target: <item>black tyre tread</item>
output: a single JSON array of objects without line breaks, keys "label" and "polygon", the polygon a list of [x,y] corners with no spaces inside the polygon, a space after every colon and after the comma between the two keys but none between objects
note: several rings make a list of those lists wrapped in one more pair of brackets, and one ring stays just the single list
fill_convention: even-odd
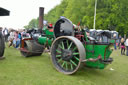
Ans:
[{"label": "black tyre tread", "polygon": [[1,32],[0,33],[0,56],[1,58],[4,54],[4,52],[5,46],[4,39]]}]

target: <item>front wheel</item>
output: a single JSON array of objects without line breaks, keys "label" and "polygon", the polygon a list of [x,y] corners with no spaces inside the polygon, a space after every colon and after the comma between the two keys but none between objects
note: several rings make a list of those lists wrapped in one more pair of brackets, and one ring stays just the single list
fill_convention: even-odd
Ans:
[{"label": "front wheel", "polygon": [[72,74],[76,72],[80,66],[81,64],[81,62],[84,58],[85,60],[86,55],[85,57],[85,49],[83,45],[77,38],[70,36],[63,36],[59,37],[56,39],[54,41],[51,48],[51,56],[52,62],[54,66],[58,71],[63,73],[66,74]]},{"label": "front wheel", "polygon": [[[42,54],[44,50],[44,46],[40,45],[33,40],[27,40],[29,41],[25,41],[24,44],[24,48],[25,50],[20,50],[21,54],[25,57],[38,56],[42,55]],[[28,51],[25,51],[26,49]]]}]

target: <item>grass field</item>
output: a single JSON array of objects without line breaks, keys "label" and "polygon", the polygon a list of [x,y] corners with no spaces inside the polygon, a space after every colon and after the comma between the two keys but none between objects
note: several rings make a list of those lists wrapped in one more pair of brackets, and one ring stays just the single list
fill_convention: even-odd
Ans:
[{"label": "grass field", "polygon": [[[118,50],[113,52],[113,54],[111,56],[114,58],[114,62],[113,63],[109,65],[103,70],[95,69],[84,67],[79,70],[76,74],[72,75],[65,75],[59,72],[58,72],[54,69],[50,59],[50,55],[49,55],[46,53],[45,53],[41,56],[26,58],[22,56],[21,55],[19,51],[13,48],[10,48],[6,47],[5,53],[6,59],[0,61],[0,85],[128,85],[128,56],[124,56],[120,55],[120,51]],[[112,68],[115,70],[110,70],[110,68]]]}]

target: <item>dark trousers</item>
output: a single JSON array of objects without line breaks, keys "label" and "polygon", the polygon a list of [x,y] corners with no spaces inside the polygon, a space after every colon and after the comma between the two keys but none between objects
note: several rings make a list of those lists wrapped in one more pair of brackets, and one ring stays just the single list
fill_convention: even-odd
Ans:
[{"label": "dark trousers", "polygon": [[5,35],[4,38],[5,38],[5,42],[9,41],[8,40],[8,35]]},{"label": "dark trousers", "polygon": [[124,55],[125,55],[125,48],[121,48],[121,54]]},{"label": "dark trousers", "polygon": [[126,46],[126,51],[127,49],[126,54],[128,57],[128,46]]}]

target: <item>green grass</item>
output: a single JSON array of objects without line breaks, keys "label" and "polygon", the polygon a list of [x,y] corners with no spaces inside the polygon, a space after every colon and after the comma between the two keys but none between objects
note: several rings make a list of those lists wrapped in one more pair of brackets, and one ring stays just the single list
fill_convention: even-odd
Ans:
[{"label": "green grass", "polygon": [[[111,55],[114,59],[114,61],[113,63],[109,65],[103,70],[88,68],[84,67],[79,70],[76,74],[72,75],[65,75],[59,72],[54,69],[50,59],[50,55],[49,55],[46,53],[45,53],[41,56],[32,57],[26,58],[22,56],[21,55],[19,51],[13,48],[10,48],[6,47],[5,53],[6,59],[4,60],[0,60],[0,85],[128,85],[128,56],[124,56],[120,55],[120,51],[118,50],[113,52],[113,54]],[[115,69],[112,71],[109,69],[111,68]]]}]

